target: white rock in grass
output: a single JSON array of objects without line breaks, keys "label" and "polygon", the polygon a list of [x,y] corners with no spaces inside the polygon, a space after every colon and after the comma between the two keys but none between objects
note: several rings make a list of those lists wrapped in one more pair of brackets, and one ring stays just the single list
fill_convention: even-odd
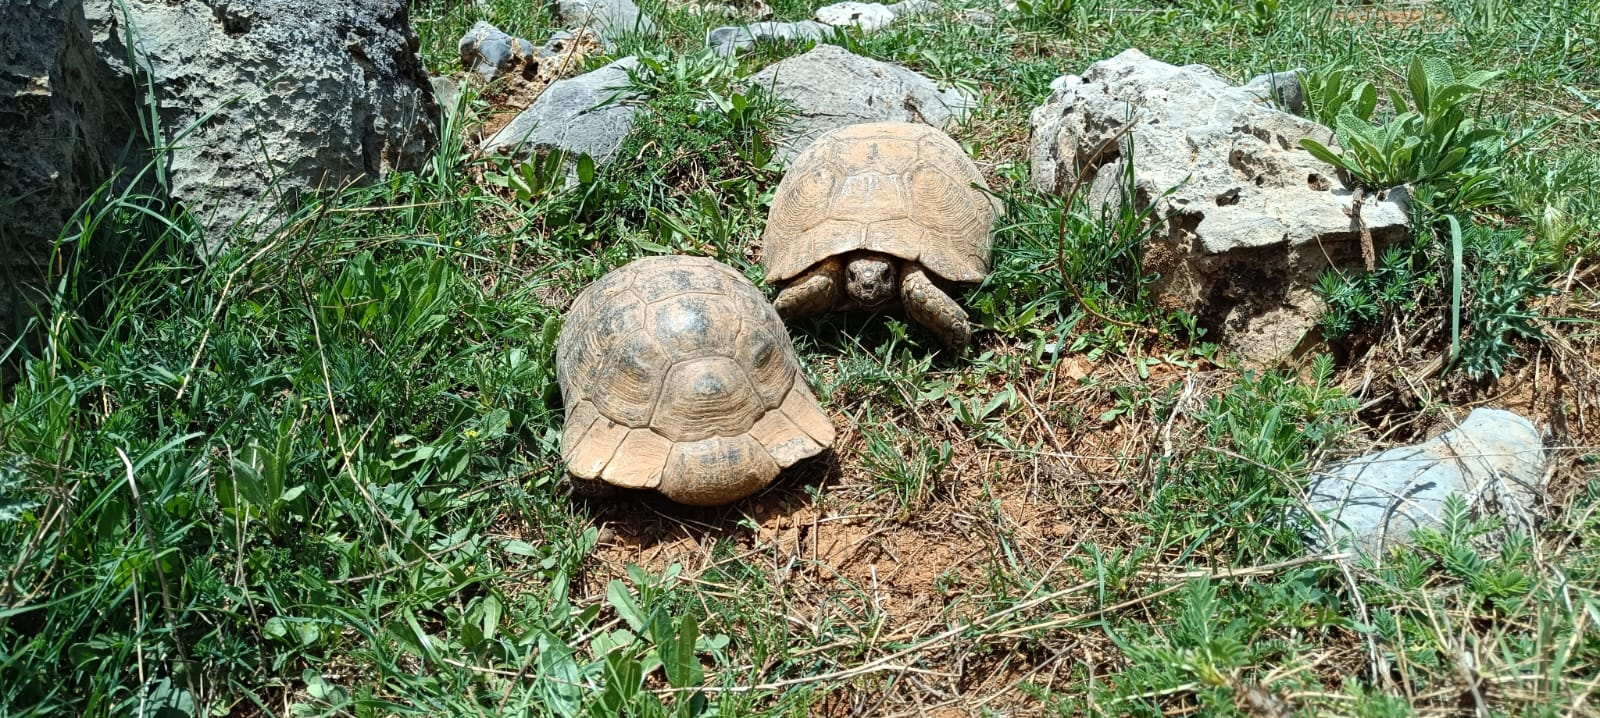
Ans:
[{"label": "white rock in grass", "polygon": [[[1264,100],[1274,88],[1289,91],[1292,75],[1264,78],[1253,85],[1235,86],[1204,66],[1176,67],[1131,49],[1052,82],[1052,95],[1031,113],[1032,184],[1041,191],[1063,194],[1075,187],[1099,205],[1122,206],[1131,163],[1133,208],[1151,207],[1153,229],[1146,248],[1145,269],[1160,277],[1154,288],[1162,305],[1182,308],[1199,318],[1207,333],[1253,366],[1269,365],[1293,354],[1324,311],[1313,285],[1326,268],[1360,266],[1360,231],[1351,213],[1355,197],[1335,169],[1300,147],[1302,138],[1332,143],[1332,131],[1310,120],[1277,109]],[[1411,236],[1407,192],[1396,190],[1365,195],[1360,217],[1378,251]]]},{"label": "white rock in grass", "polygon": [[878,3],[867,3],[848,1],[822,7],[815,12],[814,17],[817,21],[835,27],[853,26],[869,32],[884,28],[894,21],[896,14],[887,7]]},{"label": "white rock in grass", "polygon": [[1331,537],[1319,530],[1306,540],[1313,552],[1346,547],[1375,558],[1391,547],[1411,544],[1413,532],[1422,527],[1441,527],[1445,498],[1453,493],[1462,496],[1473,516],[1499,516],[1513,529],[1531,531],[1545,495],[1548,459],[1540,434],[1529,420],[1508,411],[1476,408],[1457,428],[1421,444],[1396,448],[1344,462],[1317,472],[1310,490],[1310,507],[1321,515]]}]

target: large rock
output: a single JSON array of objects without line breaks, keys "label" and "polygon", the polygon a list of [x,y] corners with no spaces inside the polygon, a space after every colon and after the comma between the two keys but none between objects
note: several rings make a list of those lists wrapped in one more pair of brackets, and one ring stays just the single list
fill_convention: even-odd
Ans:
[{"label": "large rock", "polygon": [[[173,148],[167,159],[171,192],[214,234],[277,202],[310,190],[339,187],[419,165],[438,142],[439,111],[408,20],[405,0],[333,0],[329,2],[293,3],[277,0],[85,0],[83,7],[101,61],[131,85],[148,77],[158,115],[158,141]],[[139,38],[132,49],[124,44],[129,35]]]},{"label": "large rock", "polygon": [[1422,444],[1400,447],[1341,463],[1318,472],[1310,491],[1310,507],[1320,515],[1327,531],[1317,530],[1307,539],[1311,549],[1349,548],[1375,558],[1391,547],[1411,543],[1414,530],[1441,527],[1446,496],[1460,495],[1473,517],[1500,516],[1508,527],[1523,531],[1531,530],[1545,494],[1547,457],[1540,434],[1529,420],[1508,411],[1481,408],[1473,410],[1458,427]]},{"label": "large rock", "polygon": [[604,164],[614,158],[634,123],[637,104],[625,102],[633,96],[629,93],[608,102],[629,84],[628,70],[640,67],[635,57],[629,56],[583,75],[553,83],[536,98],[531,106],[485,142],[482,151],[491,154],[511,154],[526,158],[541,150],[558,149],[574,154],[583,153],[590,155],[597,164]]},{"label": "large rock", "polygon": [[[147,148],[161,146],[165,185],[140,188],[165,193],[200,222],[210,245],[222,240],[227,230],[258,210],[312,189],[342,186],[420,163],[437,142],[438,110],[402,0],[339,0],[296,4],[279,0],[28,0],[0,4],[0,89],[0,196],[19,200],[0,206],[0,283],[38,279],[33,266],[75,208],[124,162],[122,178],[138,176],[151,156]],[[10,323],[0,316],[0,335]]]},{"label": "large rock", "polygon": [[76,208],[108,177],[117,156],[136,126],[133,88],[116,80],[96,58],[80,2],[69,0],[34,0],[0,3],[0,346],[13,339],[26,316],[25,305],[41,300],[45,262],[50,246]]},{"label": "large rock", "polygon": [[943,130],[964,117],[976,102],[956,89],[941,91],[932,80],[901,66],[854,55],[840,47],[822,44],[803,54],[775,63],[752,76],[749,82],[795,104],[800,112],[795,124],[781,131],[777,139],[779,159],[789,161],[823,133],[836,128],[854,124],[887,121],[920,122]]},{"label": "large rock", "polygon": [[[1320,124],[1273,108],[1266,97],[1274,87],[1283,95],[1282,75],[1237,88],[1204,66],[1175,67],[1130,49],[1109,60],[1094,63],[1080,76],[1058,77],[1048,100],[1032,112],[1032,183],[1040,190],[1063,194],[1080,182],[1093,201],[1106,205],[1121,202],[1126,163],[1133,158],[1134,198],[1140,208],[1153,204],[1157,223],[1145,261],[1146,270],[1162,275],[1156,289],[1165,303],[1192,311],[1215,337],[1253,366],[1272,363],[1294,350],[1324,310],[1311,288],[1328,264],[1357,265],[1361,256],[1358,225],[1351,215],[1352,195],[1333,168],[1302,149],[1298,140],[1309,137],[1331,145],[1331,132]],[[1361,214],[1378,250],[1409,235],[1409,218],[1405,194],[1398,191],[1366,197]]]}]

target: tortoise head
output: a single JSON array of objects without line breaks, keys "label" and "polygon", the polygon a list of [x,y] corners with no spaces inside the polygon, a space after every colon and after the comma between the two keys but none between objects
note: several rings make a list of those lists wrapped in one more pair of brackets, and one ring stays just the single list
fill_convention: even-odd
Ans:
[{"label": "tortoise head", "polygon": [[882,306],[895,296],[898,289],[898,283],[895,262],[887,256],[873,253],[861,253],[851,258],[845,269],[845,286],[848,294],[860,307],[869,309]]}]

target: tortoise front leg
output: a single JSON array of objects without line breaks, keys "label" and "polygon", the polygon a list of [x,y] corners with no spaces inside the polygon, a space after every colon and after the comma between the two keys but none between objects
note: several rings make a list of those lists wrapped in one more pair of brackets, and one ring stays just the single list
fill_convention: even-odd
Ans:
[{"label": "tortoise front leg", "polygon": [[845,298],[845,291],[842,265],[837,258],[830,258],[809,269],[780,291],[774,301],[774,307],[781,318],[788,319],[830,311],[841,306]]},{"label": "tortoise front leg", "polygon": [[901,288],[902,300],[907,313],[912,319],[932,330],[949,348],[959,351],[970,341],[971,331],[967,313],[954,299],[937,287],[927,275],[924,268],[918,263],[908,262],[902,271]]}]

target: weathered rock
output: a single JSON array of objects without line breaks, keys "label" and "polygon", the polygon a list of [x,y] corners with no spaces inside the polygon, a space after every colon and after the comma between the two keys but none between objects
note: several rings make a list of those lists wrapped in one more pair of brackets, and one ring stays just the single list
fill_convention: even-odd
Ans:
[{"label": "weathered rock", "polygon": [[633,0],[557,0],[557,13],[562,21],[572,27],[582,27],[594,30],[609,41],[623,34],[655,35],[656,27],[650,16],[642,11]]},{"label": "weathered rock", "polygon": [[596,31],[581,27],[573,31],[557,31],[542,45],[535,46],[530,41],[510,36],[481,20],[460,39],[458,48],[463,66],[475,70],[486,81],[499,79],[501,84],[498,101],[502,106],[515,109],[525,109],[553,83],[581,70],[586,57],[608,51],[610,47]]},{"label": "weathered rock", "polygon": [[837,27],[852,26],[869,32],[887,27],[897,15],[881,3],[869,3],[846,1],[818,8],[813,15],[818,22]]},{"label": "weathered rock", "polygon": [[707,44],[717,54],[723,56],[732,55],[761,41],[816,40],[824,39],[833,31],[831,27],[814,21],[784,22],[766,21],[733,26],[724,26],[707,31]]},{"label": "weathered rock", "polygon": [[[1292,351],[1314,325],[1323,308],[1311,287],[1330,261],[1344,266],[1360,258],[1359,227],[1351,215],[1352,195],[1333,168],[1299,147],[1301,137],[1332,143],[1330,130],[1316,123],[1270,107],[1256,90],[1233,86],[1205,67],[1175,67],[1130,50],[1090,66],[1083,75],[1057,78],[1050,98],[1032,113],[1032,183],[1040,190],[1063,194],[1080,181],[1093,201],[1109,205],[1122,201],[1125,166],[1133,160],[1133,198],[1140,209],[1153,203],[1156,226],[1145,259],[1146,269],[1162,276],[1156,288],[1163,302],[1195,313],[1214,337],[1254,366],[1272,363]],[[1378,250],[1409,235],[1407,199],[1402,191],[1367,196],[1360,214]]]},{"label": "weathered rock", "polygon": [[793,103],[799,108],[799,116],[794,125],[779,131],[777,156],[784,161],[789,161],[825,131],[848,125],[884,121],[918,122],[942,129],[963,118],[976,102],[956,89],[941,91],[933,81],[904,67],[858,56],[836,46],[821,44],[806,53],[777,62],[752,76],[749,82]]},{"label": "weathered rock", "polygon": [[[418,165],[437,143],[439,113],[402,0],[348,0],[303,4],[264,0],[95,0],[83,3],[102,61],[133,83],[136,70],[125,63],[131,54],[150,75],[161,124],[160,141],[176,145],[167,157],[172,193],[212,230],[226,228],[276,200],[310,190],[334,187]],[[122,44],[129,31],[140,39],[133,52]]]},{"label": "weathered rock", "polygon": [[136,102],[130,88],[123,88],[95,57],[79,0],[35,0],[0,4],[0,346],[17,336],[28,302],[41,300],[45,262],[54,241],[73,212],[110,173],[118,152],[134,131]]},{"label": "weathered rock", "polygon": [[543,55],[541,48],[527,40],[511,36],[488,22],[480,20],[469,29],[458,42],[458,51],[463,66],[476,72],[485,79],[489,80],[518,66],[537,62]]},{"label": "weathered rock", "polygon": [[628,92],[614,102],[607,102],[629,83],[628,70],[638,68],[637,58],[629,56],[583,75],[553,83],[536,98],[532,105],[489,139],[482,148],[485,153],[530,156],[540,150],[559,149],[572,154],[587,153],[599,165],[613,159],[633,125],[637,106],[624,101],[633,95]]},{"label": "weathered rock", "polygon": [[[338,0],[320,3],[290,3],[277,0],[33,0],[0,4],[0,85],[0,125],[12,132],[0,150],[0,185],[7,196],[27,197],[0,221],[6,259],[35,256],[76,206],[111,173],[131,138],[135,151],[125,159],[131,176],[144,166],[149,146],[165,147],[166,193],[201,223],[208,245],[222,242],[226,230],[248,218],[272,221],[276,217],[252,213],[316,188],[340,186],[418,164],[437,143],[439,113],[402,0]],[[152,115],[156,125],[146,138],[136,118]]]},{"label": "weathered rock", "polygon": [[1328,531],[1316,530],[1306,540],[1313,551],[1347,547],[1374,558],[1393,546],[1411,544],[1412,533],[1421,527],[1441,527],[1445,498],[1453,493],[1462,497],[1474,517],[1500,516],[1508,528],[1531,531],[1545,495],[1547,457],[1539,432],[1529,420],[1508,411],[1478,408],[1456,428],[1426,442],[1372,454],[1319,471],[1310,490],[1310,507],[1320,515]]}]

